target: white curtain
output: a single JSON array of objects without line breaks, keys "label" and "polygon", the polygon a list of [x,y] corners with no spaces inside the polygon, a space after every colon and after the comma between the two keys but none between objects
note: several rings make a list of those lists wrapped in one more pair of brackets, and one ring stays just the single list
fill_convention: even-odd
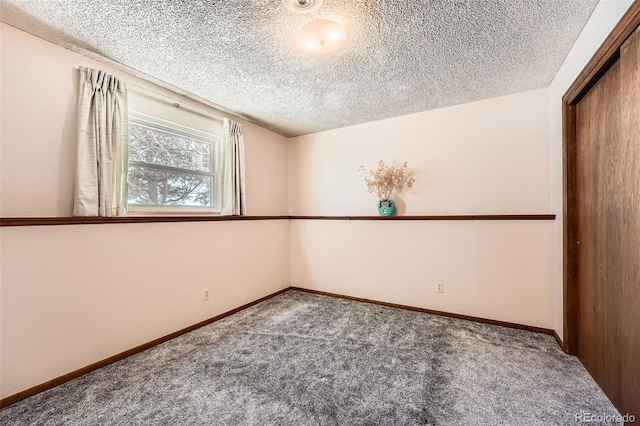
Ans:
[{"label": "white curtain", "polygon": [[79,97],[78,102],[77,163],[76,167],[73,216],[109,216],[126,214],[126,166],[127,162],[125,142],[123,138],[123,131],[126,127],[127,102],[127,93],[125,83],[102,71],[80,67]]},{"label": "white curtain", "polygon": [[246,207],[245,172],[243,125],[234,121],[225,118],[222,144],[221,151],[221,168],[220,172],[222,193],[221,194],[221,215],[246,215]]}]

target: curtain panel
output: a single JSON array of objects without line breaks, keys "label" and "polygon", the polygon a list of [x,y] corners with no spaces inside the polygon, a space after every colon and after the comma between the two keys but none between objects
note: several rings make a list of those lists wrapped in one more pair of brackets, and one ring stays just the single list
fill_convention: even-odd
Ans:
[{"label": "curtain panel", "polygon": [[126,175],[127,153],[123,131],[126,127],[127,101],[127,91],[124,82],[102,71],[80,66],[78,109],[77,153],[73,216],[109,216],[126,214]]},{"label": "curtain panel", "polygon": [[246,215],[246,209],[245,168],[245,158],[243,132],[243,125],[232,120],[225,118],[223,124],[223,135],[221,155],[221,168],[220,172],[221,180],[221,215]]}]

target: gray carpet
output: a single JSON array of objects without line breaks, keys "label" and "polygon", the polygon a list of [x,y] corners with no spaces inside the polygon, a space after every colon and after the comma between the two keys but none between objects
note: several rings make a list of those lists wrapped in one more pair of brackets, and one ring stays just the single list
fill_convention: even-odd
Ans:
[{"label": "gray carpet", "polygon": [[[575,415],[582,412],[601,417],[618,413],[576,358],[565,355],[550,336],[311,294],[292,290],[210,325],[0,410],[0,425],[459,425],[547,425],[580,424]],[[618,424],[606,421],[589,424]]]}]

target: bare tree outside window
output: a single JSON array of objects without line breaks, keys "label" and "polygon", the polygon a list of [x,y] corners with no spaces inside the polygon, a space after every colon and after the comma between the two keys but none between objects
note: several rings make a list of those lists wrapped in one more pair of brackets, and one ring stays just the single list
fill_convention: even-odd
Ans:
[{"label": "bare tree outside window", "polygon": [[128,203],[136,205],[211,207],[214,184],[213,142],[204,140],[147,123],[132,119],[129,125],[129,159],[128,182]]},{"label": "bare tree outside window", "polygon": [[211,177],[181,173],[176,173],[158,170],[137,166],[130,166],[128,182],[129,186],[128,199],[129,203],[137,204],[166,205],[205,206],[210,206],[211,181]]}]

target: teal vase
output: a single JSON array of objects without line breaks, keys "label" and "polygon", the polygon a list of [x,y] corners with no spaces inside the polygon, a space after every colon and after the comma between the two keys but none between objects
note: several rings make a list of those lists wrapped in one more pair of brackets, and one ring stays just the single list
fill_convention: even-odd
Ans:
[{"label": "teal vase", "polygon": [[394,201],[390,199],[386,200],[379,200],[377,205],[378,211],[380,216],[390,216],[393,214],[395,207]]}]

